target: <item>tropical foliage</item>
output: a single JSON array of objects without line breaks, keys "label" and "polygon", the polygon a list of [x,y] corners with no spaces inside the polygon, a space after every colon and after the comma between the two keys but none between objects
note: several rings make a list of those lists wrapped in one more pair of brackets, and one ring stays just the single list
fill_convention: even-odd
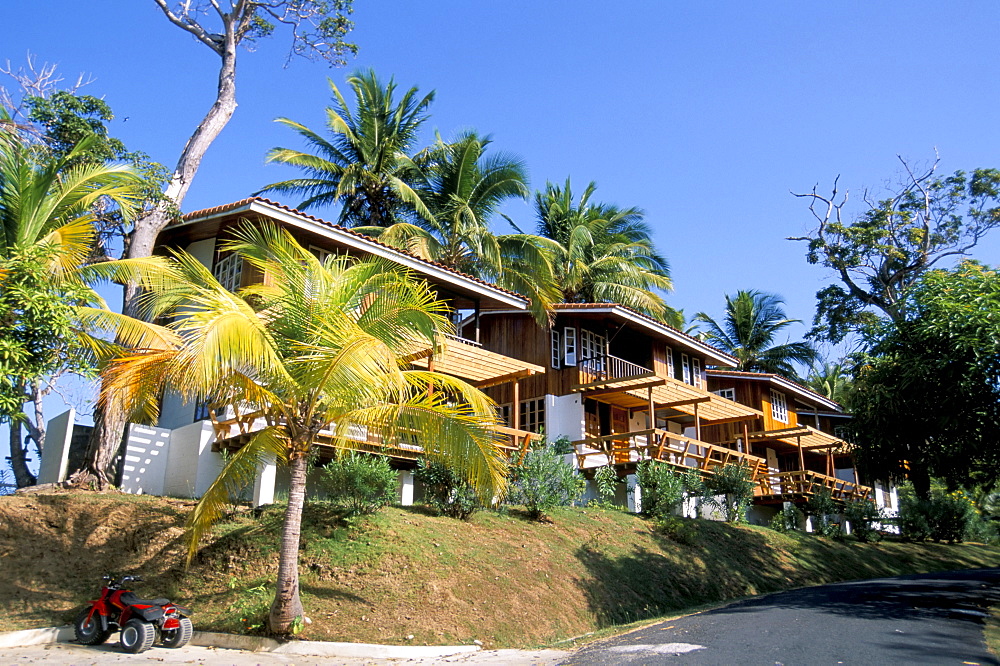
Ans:
[{"label": "tropical foliage", "polygon": [[361,428],[389,443],[397,439],[401,428],[417,433],[428,458],[447,461],[486,499],[504,494],[505,460],[494,442],[495,406],[484,394],[458,379],[432,372],[407,370],[402,357],[438,343],[449,328],[446,306],[435,298],[428,286],[383,262],[331,257],[323,264],[283,230],[245,226],[221,250],[236,253],[270,278],[239,293],[228,292],[196,258],[179,251],[168,268],[144,278],[143,314],[171,321],[162,330],[161,343],[116,360],[106,369],[101,401],[128,405],[134,419],[152,420],[158,412],[160,394],[168,387],[187,401],[212,399],[218,405],[232,404],[260,413],[270,425],[252,434],[245,446],[233,455],[193,512],[189,524],[191,555],[204,531],[221,515],[229,498],[255,476],[259,463],[273,458],[290,467],[290,490],[283,531],[276,595],[269,618],[272,631],[287,634],[304,613],[299,595],[297,564],[301,518],[309,460],[321,431],[335,448],[351,448],[352,434]]},{"label": "tropical foliage", "polygon": [[753,290],[740,290],[733,296],[726,295],[725,315],[720,323],[705,313],[698,313],[694,318],[705,326],[704,339],[737,358],[738,362],[734,369],[742,371],[775,373],[791,378],[798,377],[794,363],[809,365],[816,357],[816,351],[806,342],[793,342],[775,344],[779,332],[800,320],[790,319],[786,316],[781,298],[776,295]]},{"label": "tropical foliage", "polygon": [[812,390],[843,405],[847,402],[852,386],[850,368],[842,362],[827,362],[821,365],[814,365],[810,371],[805,383]]}]

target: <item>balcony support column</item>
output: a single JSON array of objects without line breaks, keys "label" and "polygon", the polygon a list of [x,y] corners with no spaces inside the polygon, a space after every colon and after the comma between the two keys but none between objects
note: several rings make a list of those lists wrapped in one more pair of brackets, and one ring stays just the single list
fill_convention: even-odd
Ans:
[{"label": "balcony support column", "polygon": [[511,411],[511,427],[516,430],[520,430],[519,397],[519,381],[515,379],[512,383],[513,401]]},{"label": "balcony support column", "polygon": [[474,303],[474,338],[475,342],[480,343],[480,324],[481,304],[479,299],[476,299]]},{"label": "balcony support column", "polygon": [[804,454],[801,445],[801,436],[796,436],[796,446],[798,450],[798,453],[800,465],[800,471],[806,472],[806,469],[804,463]]},{"label": "balcony support column", "polygon": [[695,425],[695,439],[702,441],[701,431],[701,427],[699,415],[699,403],[695,401],[693,408],[693,413]]}]

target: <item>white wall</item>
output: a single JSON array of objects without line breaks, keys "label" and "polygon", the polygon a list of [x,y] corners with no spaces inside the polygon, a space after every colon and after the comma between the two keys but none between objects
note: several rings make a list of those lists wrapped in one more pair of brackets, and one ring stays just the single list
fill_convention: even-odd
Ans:
[{"label": "white wall", "polygon": [[560,396],[548,394],[545,398],[545,430],[547,438],[551,442],[561,436],[566,436],[572,441],[580,440],[585,438],[584,408],[579,394]]},{"label": "white wall", "polygon": [[171,433],[170,429],[134,424],[130,424],[123,467],[121,489],[127,493],[161,495],[165,494],[164,484],[167,470],[171,440]]},{"label": "white wall", "polygon": [[214,439],[214,432],[210,422],[200,421],[172,430],[163,494],[178,497],[200,497],[215,479],[222,467],[222,456],[211,450],[211,444]]},{"label": "white wall", "polygon": [[64,481],[67,475],[68,459],[75,421],[75,410],[71,407],[69,410],[49,420],[46,426],[45,444],[42,455],[37,480],[39,484],[54,483]]}]

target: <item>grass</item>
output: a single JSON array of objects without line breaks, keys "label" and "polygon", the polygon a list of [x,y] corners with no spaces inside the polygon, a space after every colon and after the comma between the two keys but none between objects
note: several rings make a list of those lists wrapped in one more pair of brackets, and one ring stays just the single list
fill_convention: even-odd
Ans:
[{"label": "grass", "polygon": [[[551,513],[552,523],[530,523],[515,509],[506,514],[478,513],[467,523],[432,515],[422,507],[392,508],[368,518],[351,518],[326,504],[310,504],[304,514],[300,572],[303,601],[311,620],[303,636],[311,639],[406,644],[484,643],[488,647],[569,646],[571,637],[595,637],[627,626],[750,595],[833,581],[995,565],[1000,548],[977,545],[839,542],[801,533],[784,534],[761,528],[692,520],[683,544],[671,540],[640,517],[609,509],[558,509]],[[197,629],[252,632],[260,630],[276,574],[277,536],[282,517],[280,507],[241,512],[218,525],[188,572],[182,568],[182,524],[191,503],[80,494],[0,499],[0,549],[10,581],[0,581],[0,626],[4,630],[50,625],[70,620],[76,608],[93,595],[104,570],[138,571],[149,581],[137,592],[172,595],[194,608]]]}]

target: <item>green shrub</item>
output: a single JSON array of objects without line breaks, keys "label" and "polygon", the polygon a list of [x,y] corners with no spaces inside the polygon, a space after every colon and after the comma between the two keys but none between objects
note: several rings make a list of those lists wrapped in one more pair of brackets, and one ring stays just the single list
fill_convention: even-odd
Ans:
[{"label": "green shrub", "polygon": [[935,541],[960,542],[967,538],[967,533],[974,534],[979,520],[979,515],[973,502],[962,490],[948,491],[941,487],[933,487],[930,499],[917,498],[909,483],[900,485],[899,494],[899,517],[896,521],[904,538],[915,541],[931,540]]},{"label": "green shrub", "polygon": [[727,522],[743,522],[746,518],[746,513],[754,497],[754,488],[753,475],[749,466],[743,463],[737,463],[723,466],[716,466],[713,474],[706,478],[704,485],[704,497],[706,502],[720,509]]},{"label": "green shrub", "polygon": [[604,466],[597,469],[594,476],[594,479],[599,498],[590,500],[589,505],[607,509],[614,508],[614,499],[620,479],[617,472],[613,466]]},{"label": "green shrub", "polygon": [[702,483],[697,471],[691,470],[680,470],[660,461],[646,460],[637,465],[636,475],[638,484],[641,490],[641,508],[644,515],[659,518],[665,518],[673,515],[684,499],[686,494],[701,495]]},{"label": "green shrub", "polygon": [[876,526],[885,520],[884,512],[871,500],[861,500],[846,503],[843,510],[844,517],[850,524],[851,532],[857,540],[864,543],[875,542],[881,540],[881,535]]},{"label": "green shrub", "polygon": [[668,538],[677,543],[684,545],[692,546],[697,544],[699,533],[697,527],[697,521],[675,516],[657,518],[656,524],[658,531]]},{"label": "green shrub", "polygon": [[793,503],[785,503],[780,511],[774,516],[770,522],[770,528],[776,531],[783,532],[789,532],[799,530],[800,521],[804,518],[803,514]]},{"label": "green shrub", "polygon": [[441,462],[421,459],[413,476],[424,486],[426,501],[441,514],[450,517],[466,520],[482,506],[479,498],[472,486]]},{"label": "green shrub", "polygon": [[533,521],[545,519],[546,512],[557,506],[570,505],[582,496],[586,486],[585,480],[551,448],[529,450],[521,463],[511,468],[511,482],[508,503],[524,505]]},{"label": "green shrub", "polygon": [[397,488],[397,475],[385,457],[351,452],[330,461],[323,469],[320,480],[320,485],[326,492],[330,501],[346,507],[354,514],[373,514],[394,501]]},{"label": "green shrub", "polygon": [[834,500],[828,488],[822,487],[815,491],[803,507],[804,514],[812,518],[813,532],[826,537],[838,537],[841,533],[841,525],[834,520],[840,514],[841,506]]},{"label": "green shrub", "polygon": [[559,455],[564,455],[574,453],[575,450],[570,439],[567,436],[563,435],[554,440],[551,444],[552,451]]}]

